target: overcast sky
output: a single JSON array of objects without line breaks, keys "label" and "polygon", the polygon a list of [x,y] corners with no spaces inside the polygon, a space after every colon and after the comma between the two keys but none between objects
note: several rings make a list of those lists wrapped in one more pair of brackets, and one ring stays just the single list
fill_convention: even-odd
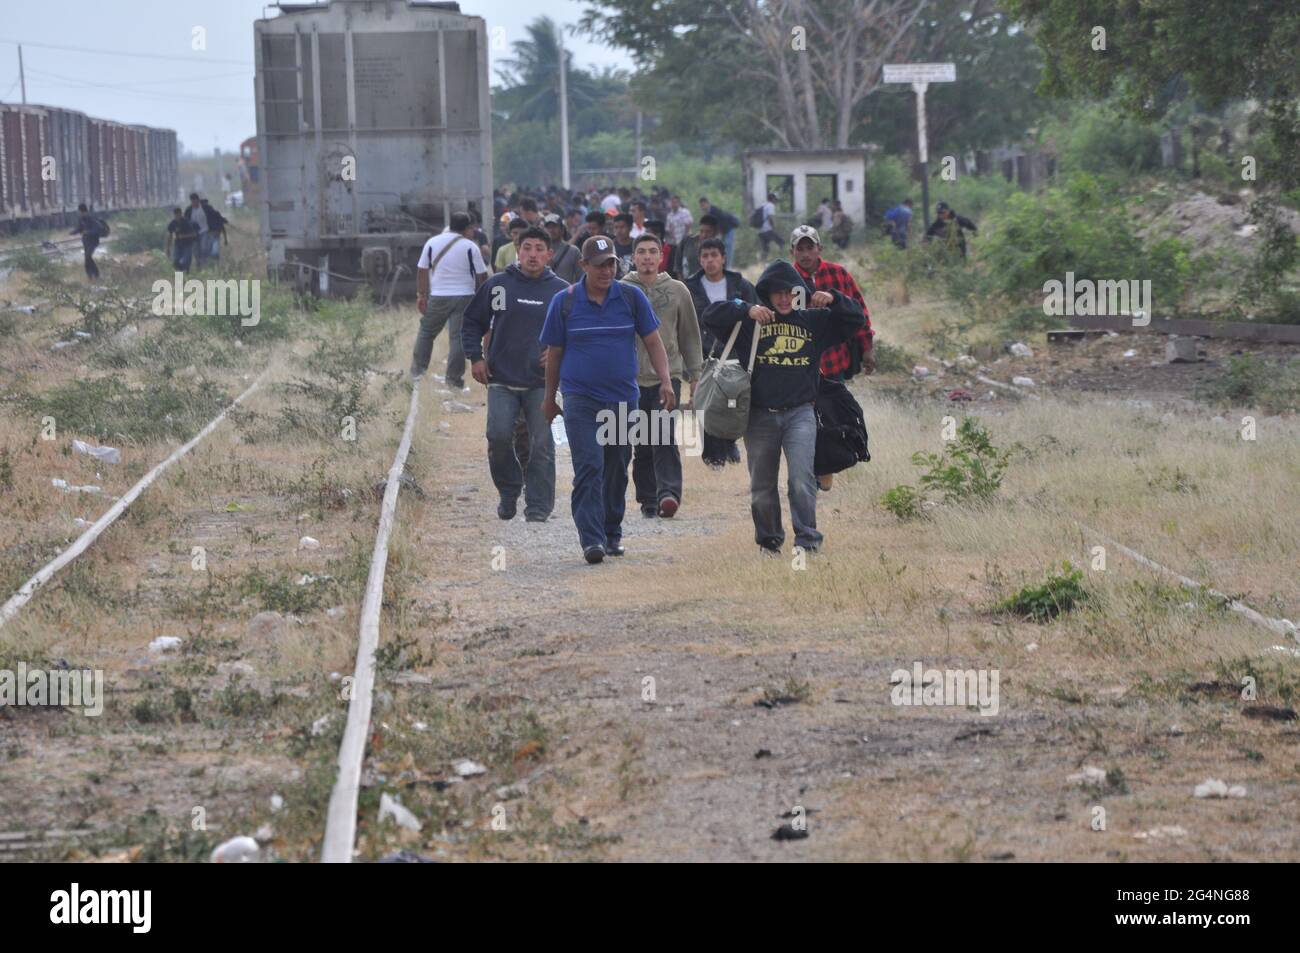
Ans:
[{"label": "overcast sky", "polygon": [[[263,16],[263,0],[0,0],[0,102],[21,102],[16,42],[23,43],[28,102],[76,109],[100,118],[174,129],[187,150],[209,153],[215,144],[230,152],[256,131],[253,95],[253,21]],[[510,57],[510,42],[522,37],[525,23],[544,14],[564,25],[575,25],[585,5],[577,0],[461,0],[461,11],[486,18],[489,31],[502,27],[506,51],[489,50],[494,57]],[[579,67],[627,66],[623,53],[565,34]],[[192,49],[194,27],[206,30],[206,52]],[[112,52],[81,52],[66,47]]]}]

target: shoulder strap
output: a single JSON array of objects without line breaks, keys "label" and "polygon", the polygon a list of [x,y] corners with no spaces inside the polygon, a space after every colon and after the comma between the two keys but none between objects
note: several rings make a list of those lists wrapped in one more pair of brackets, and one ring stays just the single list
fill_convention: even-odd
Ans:
[{"label": "shoulder strap", "polygon": [[739,333],[742,318],[736,322],[729,337],[726,345],[719,359],[722,361],[726,361],[737,338]]},{"label": "shoulder strap", "polygon": [[433,275],[444,256],[461,240],[468,240],[462,235],[457,235],[453,241],[446,244],[431,263],[429,271],[431,276]]},{"label": "shoulder strap", "polygon": [[751,352],[748,367],[748,372],[752,375],[756,358],[758,343],[760,335],[761,326],[755,323],[752,334]]}]

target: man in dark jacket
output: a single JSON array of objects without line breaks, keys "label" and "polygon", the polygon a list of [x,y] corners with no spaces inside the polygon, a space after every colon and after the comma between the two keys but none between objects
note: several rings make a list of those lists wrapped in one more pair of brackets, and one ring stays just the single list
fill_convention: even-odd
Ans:
[{"label": "man in dark jacket", "polygon": [[948,247],[956,247],[960,251],[962,258],[966,258],[967,251],[964,233],[967,229],[974,234],[978,233],[976,225],[968,218],[958,215],[943,201],[936,206],[936,219],[926,231],[923,241],[927,243],[936,238]]},{"label": "man in dark jacket", "polygon": [[[550,426],[542,413],[545,381],[539,337],[551,298],[569,286],[546,266],[551,253],[551,238],[542,228],[526,229],[520,240],[518,260],[487,280],[477,291],[464,312],[461,338],[475,380],[488,388],[487,440],[490,472],[500,497],[497,513],[502,520],[514,519],[521,490],[525,496],[525,518],[530,522],[544,522],[554,507],[555,479],[554,446]],[[514,447],[516,421],[522,410],[529,434],[527,473],[522,469]],[[483,351],[483,338],[492,331],[487,356]]]},{"label": "man in dark jacket", "polygon": [[[741,300],[751,304],[757,301],[754,286],[738,272],[726,269],[725,246],[720,238],[709,238],[700,243],[698,255],[699,269],[684,281],[691,294],[697,315],[702,316],[710,304],[722,301]],[[705,432],[703,436],[702,461],[711,467],[720,468],[728,462],[740,463],[740,452],[736,441],[714,437]],[[718,356],[726,342],[718,344],[710,330],[701,323],[701,336],[704,356]]]},{"label": "man in dark jacket", "polygon": [[99,220],[90,214],[87,205],[83,203],[78,206],[79,216],[77,226],[69,233],[75,235],[81,235],[84,254],[84,267],[88,278],[96,280],[99,276],[99,270],[93,259],[93,255],[101,236],[101,226]]},{"label": "man in dark jacket", "polygon": [[204,198],[201,201],[201,208],[206,217],[208,229],[206,236],[208,245],[206,255],[211,260],[218,260],[220,255],[220,247],[223,242],[228,244],[228,238],[226,234],[226,227],[229,221],[216,208],[211,205],[208,199]]},{"label": "man in dark jacket", "polygon": [[739,321],[741,327],[734,348],[741,356],[749,353],[754,333],[760,335],[751,384],[750,415],[745,440],[751,483],[751,506],[756,541],[765,554],[778,555],[784,539],[777,482],[783,450],[788,470],[788,493],[796,546],[804,552],[817,551],[824,537],[816,528],[817,485],[814,470],[817,425],[813,405],[818,393],[821,353],[852,338],[866,321],[861,307],[839,291],[810,291],[792,264],[779,259],[767,267],[756,286],[758,305],[739,300],[712,303],[704,313],[704,323],[718,339],[726,340]]}]

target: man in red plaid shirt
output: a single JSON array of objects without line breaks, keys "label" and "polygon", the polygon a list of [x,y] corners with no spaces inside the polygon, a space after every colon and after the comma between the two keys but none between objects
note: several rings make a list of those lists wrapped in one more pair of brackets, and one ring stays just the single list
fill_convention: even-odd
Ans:
[{"label": "man in red plaid shirt", "polygon": [[[863,373],[870,374],[876,369],[873,348],[873,331],[865,301],[854,279],[844,267],[821,258],[822,245],[817,231],[812,226],[804,225],[794,229],[791,236],[791,248],[795,266],[801,277],[816,291],[838,291],[856,301],[863,311],[866,320],[863,328],[856,333],[854,339],[826,350],[820,358],[821,375],[829,379],[842,380],[852,376],[855,353],[861,357],[860,367]],[[834,475],[825,475],[818,478],[821,489],[830,490]]]},{"label": "man in red plaid shirt", "polygon": [[834,379],[844,379],[852,364],[852,349],[860,350],[862,372],[869,374],[874,371],[873,334],[869,313],[862,295],[854,279],[844,267],[821,258],[822,245],[817,231],[812,226],[802,225],[793,230],[791,237],[791,248],[795,266],[802,278],[811,285],[814,291],[839,291],[857,302],[866,317],[866,324],[853,341],[828,349],[821,357],[821,372],[823,376]]}]

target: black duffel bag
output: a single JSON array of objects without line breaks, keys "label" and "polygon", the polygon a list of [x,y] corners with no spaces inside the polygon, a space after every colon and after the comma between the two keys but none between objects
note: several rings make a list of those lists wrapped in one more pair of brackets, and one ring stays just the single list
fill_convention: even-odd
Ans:
[{"label": "black duffel bag", "polygon": [[868,444],[868,434],[862,409],[845,384],[840,381],[820,378],[818,395],[815,405],[817,424],[814,471],[818,477],[836,473],[871,459]]}]

